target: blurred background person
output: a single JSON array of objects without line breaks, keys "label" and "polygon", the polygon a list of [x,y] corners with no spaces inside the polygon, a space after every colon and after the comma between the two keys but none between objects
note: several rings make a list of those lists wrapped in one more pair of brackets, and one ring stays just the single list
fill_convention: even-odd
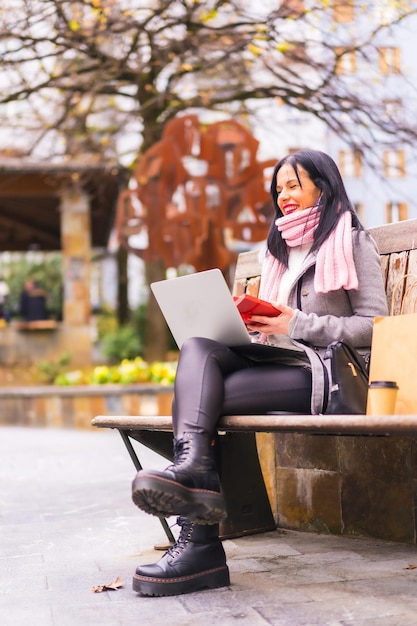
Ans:
[{"label": "blurred background person", "polygon": [[10,291],[8,285],[5,280],[1,275],[0,277],[0,319],[3,323],[9,321],[9,314],[7,306],[7,299],[9,295]]},{"label": "blurred background person", "polygon": [[23,320],[28,322],[33,321],[44,320],[48,318],[47,303],[47,293],[34,279],[30,278],[25,282],[24,288],[20,296],[19,311]]}]

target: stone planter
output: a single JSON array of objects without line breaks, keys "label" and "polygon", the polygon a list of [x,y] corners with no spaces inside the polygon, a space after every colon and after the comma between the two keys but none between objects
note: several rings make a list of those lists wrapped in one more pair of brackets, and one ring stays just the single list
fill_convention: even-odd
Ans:
[{"label": "stone planter", "polygon": [[93,385],[64,387],[54,386],[29,386],[0,388],[0,425],[40,427],[75,428],[91,429],[91,419],[97,415],[170,415],[173,392],[173,387],[167,387],[151,384],[135,384],[129,385],[107,384],[105,385]]}]

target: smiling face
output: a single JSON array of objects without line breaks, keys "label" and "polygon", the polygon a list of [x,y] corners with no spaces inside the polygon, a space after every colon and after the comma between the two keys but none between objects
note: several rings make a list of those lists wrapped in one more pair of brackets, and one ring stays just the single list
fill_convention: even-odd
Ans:
[{"label": "smiling face", "polygon": [[277,189],[278,197],[277,199],[278,205],[284,215],[288,215],[297,211],[302,211],[315,205],[321,194],[320,190],[313,182],[304,168],[300,166],[297,167],[298,173],[298,177],[294,169],[289,163],[285,163],[277,173]]}]

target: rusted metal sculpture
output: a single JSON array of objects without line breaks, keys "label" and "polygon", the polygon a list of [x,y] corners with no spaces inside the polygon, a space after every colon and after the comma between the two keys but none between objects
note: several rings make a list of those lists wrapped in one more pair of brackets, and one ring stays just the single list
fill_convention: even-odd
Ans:
[{"label": "rusted metal sculpture", "polygon": [[[125,190],[119,197],[116,224],[118,241],[131,252],[148,261],[162,260],[166,267],[177,267],[183,263],[192,265],[198,271],[215,267],[226,270],[234,260],[235,255],[227,240],[260,241],[266,237],[272,210],[269,193],[269,181],[265,181],[265,170],[274,166],[277,160],[257,161],[258,142],[244,126],[233,120],[226,120],[207,125],[201,124],[196,114],[174,118],[166,126],[161,140],[144,153],[138,163],[133,176],[135,187]],[[132,242],[132,235],[147,232],[147,244],[144,248]]]}]

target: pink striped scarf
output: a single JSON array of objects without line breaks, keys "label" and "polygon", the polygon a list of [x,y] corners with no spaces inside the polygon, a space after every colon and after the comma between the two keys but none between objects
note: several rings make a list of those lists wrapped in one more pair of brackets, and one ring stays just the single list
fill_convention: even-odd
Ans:
[{"label": "pink striped scarf", "polygon": [[[345,211],[341,215],[336,227],[317,252],[314,286],[316,292],[325,293],[343,288],[347,290],[358,288],[358,280],[353,257],[352,240],[352,223],[350,211]],[[321,207],[317,206],[279,218],[275,222],[289,248],[313,242],[315,231],[319,222]],[[286,269],[269,251],[266,256],[262,267],[260,297],[271,302],[275,302],[278,296],[280,280]]]}]

